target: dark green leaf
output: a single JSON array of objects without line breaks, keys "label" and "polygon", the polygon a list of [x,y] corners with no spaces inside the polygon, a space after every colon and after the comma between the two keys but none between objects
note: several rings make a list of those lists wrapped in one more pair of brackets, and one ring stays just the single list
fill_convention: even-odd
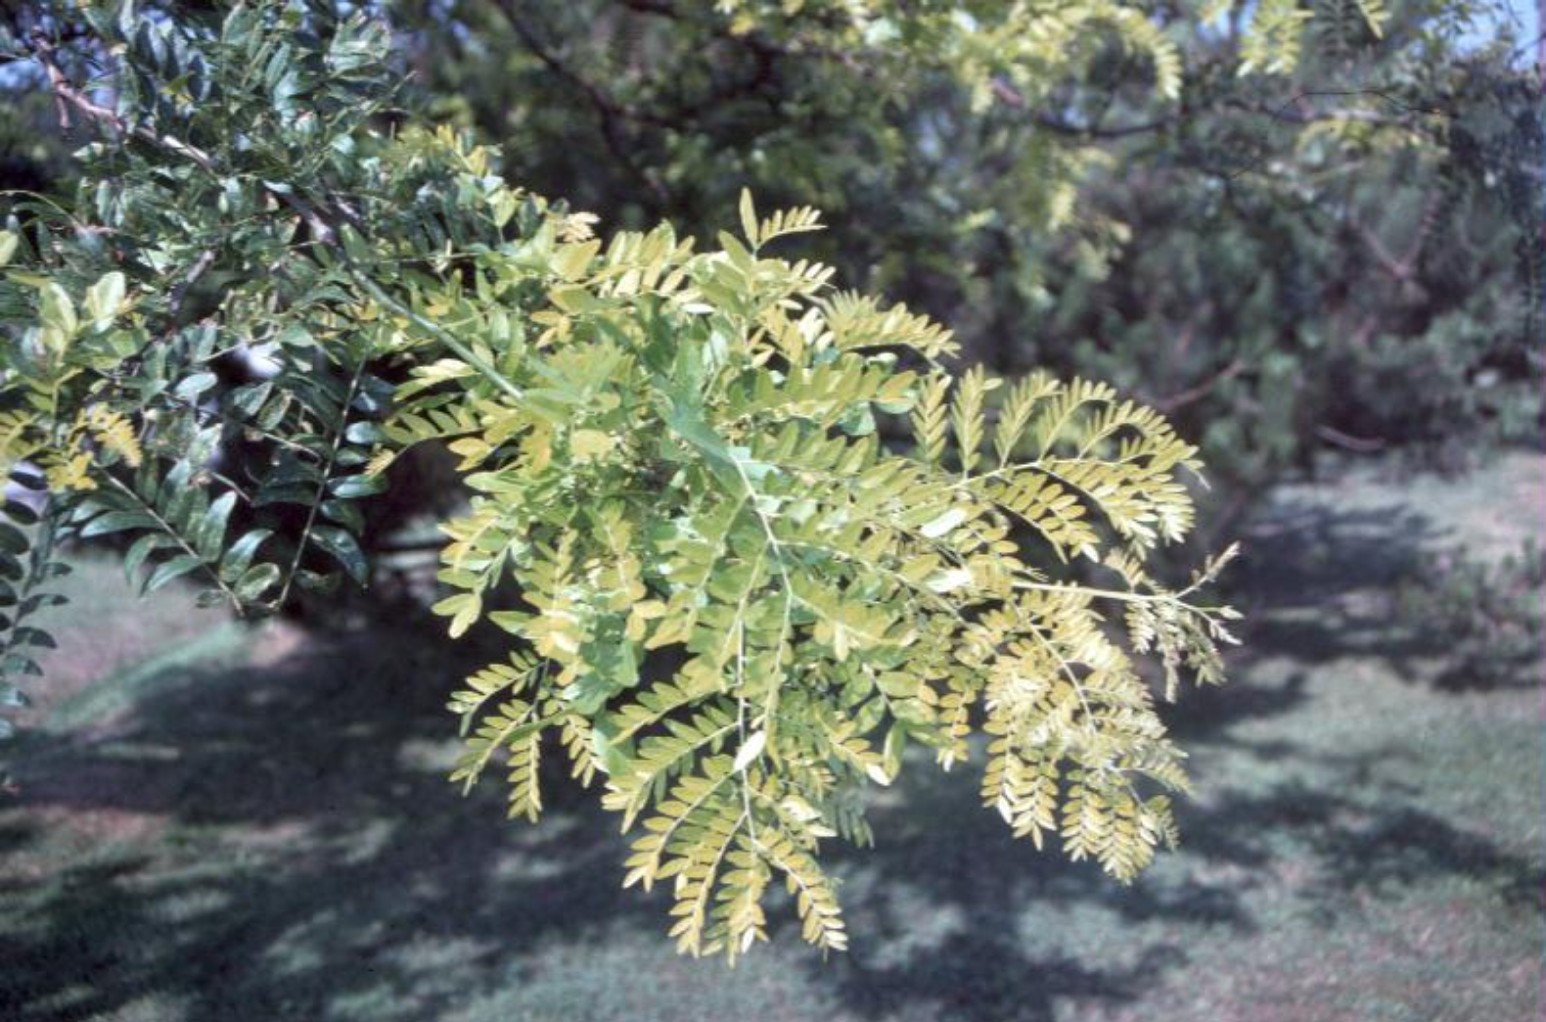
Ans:
[{"label": "dark green leaf", "polygon": [[252,500],[255,508],[277,504],[296,504],[308,507],[316,498],[316,488],[313,484],[298,483],[276,486],[265,485]]},{"label": "dark green leaf", "polygon": [[43,672],[39,664],[32,658],[22,653],[15,651],[10,651],[0,661],[0,676],[13,676],[20,675],[41,676]]},{"label": "dark green leaf", "polygon": [[4,552],[17,555],[25,554],[30,545],[26,535],[19,529],[9,524],[0,522],[0,552]]},{"label": "dark green leaf", "polygon": [[52,635],[42,629],[28,626],[20,626],[12,629],[10,639],[12,647],[29,646],[48,649],[57,648],[57,644]]},{"label": "dark green leaf", "polygon": [[331,480],[328,485],[328,490],[336,497],[346,500],[351,500],[383,493],[389,487],[383,475],[354,475]]},{"label": "dark green leaf", "polygon": [[124,563],[125,572],[131,583],[135,584],[138,571],[150,554],[167,546],[176,545],[174,540],[160,531],[146,534],[136,539],[125,554]]},{"label": "dark green leaf", "polygon": [[343,500],[325,500],[319,506],[321,512],[325,517],[357,535],[361,533],[365,526],[364,515],[357,504]]},{"label": "dark green leaf", "polygon": [[236,411],[249,418],[256,417],[272,393],[274,388],[272,381],[264,381],[260,383],[242,386],[230,392],[226,399],[229,405]]},{"label": "dark green leaf", "polygon": [[270,563],[263,563],[251,567],[231,586],[238,598],[244,602],[256,602],[271,588],[279,583],[282,573],[278,566]]},{"label": "dark green leaf", "polygon": [[94,518],[85,524],[80,531],[81,537],[86,538],[137,529],[157,529],[161,527],[154,517],[145,512],[133,510],[109,511]]},{"label": "dark green leaf", "polygon": [[313,543],[340,563],[356,583],[363,585],[368,579],[369,565],[355,537],[344,529],[328,526],[319,526],[313,529],[311,536]]},{"label": "dark green leaf", "polygon": [[202,394],[216,386],[219,381],[217,376],[211,372],[199,372],[183,379],[173,388],[173,393],[180,399],[189,403],[196,403]]},{"label": "dark green leaf", "polygon": [[61,594],[45,592],[43,593],[34,593],[22,601],[17,611],[18,616],[27,616],[42,608],[63,605],[69,602],[67,597]]},{"label": "dark green leaf", "polygon": [[6,501],[3,506],[3,514],[17,525],[24,527],[35,525],[39,519],[38,513],[30,507],[18,501]]},{"label": "dark green leaf", "polygon": [[142,593],[153,592],[173,580],[203,567],[205,563],[197,556],[182,554],[158,565],[150,574],[142,588]]},{"label": "dark green leaf", "polygon": [[207,561],[215,561],[219,559],[226,532],[228,520],[237,500],[237,494],[233,491],[228,491],[213,501],[203,521],[196,526],[195,545],[198,553]]},{"label": "dark green leaf", "polygon": [[220,577],[229,584],[246,573],[259,548],[274,533],[268,529],[255,529],[244,534],[230,545],[220,565]]},{"label": "dark green leaf", "polygon": [[327,594],[337,590],[341,576],[334,573],[325,574],[302,569],[296,572],[295,581],[302,589],[321,594]]}]

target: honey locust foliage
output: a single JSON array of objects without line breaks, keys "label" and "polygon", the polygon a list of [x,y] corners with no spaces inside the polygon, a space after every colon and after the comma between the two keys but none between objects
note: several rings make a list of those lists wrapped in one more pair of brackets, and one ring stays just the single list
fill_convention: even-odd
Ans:
[{"label": "honey locust foliage", "polygon": [[[16,44],[49,75],[61,103],[99,129],[74,206],[20,200],[3,243],[5,466],[48,493],[37,531],[4,530],[8,635],[21,644],[39,638],[24,624],[60,537],[123,536],[128,570],[148,588],[192,576],[237,610],[274,610],[299,588],[370,574],[360,507],[381,492],[393,461],[421,444],[449,449],[472,497],[444,526],[439,611],[456,638],[482,620],[507,634],[509,651],[450,696],[467,741],[452,778],[470,785],[493,765],[509,773],[511,814],[536,818],[542,809],[540,757],[558,750],[633,836],[624,882],[673,890],[671,934],[684,952],[738,957],[766,935],[765,894],[787,886],[809,942],[841,950],[848,936],[818,845],[830,836],[868,843],[863,791],[897,776],[909,744],[925,747],[945,766],[984,755],[982,798],[1018,832],[1130,880],[1176,832],[1167,797],[1187,780],[1135,657],[1153,654],[1173,698],[1183,673],[1215,683],[1232,610],[1200,602],[1221,558],[1176,590],[1148,575],[1146,560],[1191,529],[1194,452],[1161,417],[1097,382],[948,373],[952,334],[906,309],[833,288],[829,267],[770,255],[769,246],[821,226],[811,208],[761,216],[743,192],[738,227],[705,252],[667,226],[594,238],[590,221],[500,180],[491,153],[448,132],[380,131],[371,119],[392,97],[383,33],[362,17],[334,18],[327,8],[259,3],[207,23],[135,19],[131,6],[87,10],[86,25],[121,62],[116,108],[104,109],[68,77],[46,35]],[[236,477],[223,470],[235,441],[256,446]],[[230,362],[261,362],[259,378],[230,383]],[[886,444],[878,424],[890,420],[912,439]],[[286,532],[273,512],[289,508],[303,524]]]}]

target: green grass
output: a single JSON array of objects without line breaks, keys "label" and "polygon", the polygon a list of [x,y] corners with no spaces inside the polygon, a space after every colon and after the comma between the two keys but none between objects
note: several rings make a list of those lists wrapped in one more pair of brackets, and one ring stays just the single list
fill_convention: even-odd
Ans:
[{"label": "green grass", "polygon": [[101,565],[85,564],[74,609],[58,621],[57,692],[13,754],[21,795],[0,811],[0,1020],[555,1020],[949,1020],[953,1022],[1100,1020],[1515,1022],[1540,1018],[1546,926],[1541,664],[1480,686],[1443,684],[1447,652],[1395,613],[1389,590],[1424,550],[1479,534],[1478,549],[1505,550],[1540,523],[1546,461],[1513,458],[1451,490],[1431,480],[1382,485],[1365,478],[1283,492],[1252,528],[1238,581],[1252,620],[1229,687],[1187,696],[1172,717],[1192,756],[1197,792],[1182,808],[1184,845],[1129,889],[1010,838],[994,814],[976,807],[972,770],[942,775],[920,762],[874,805],[877,849],[839,853],[854,950],[825,962],[802,945],[784,910],[775,943],[735,969],[676,957],[665,937],[664,904],[618,887],[623,849],[612,820],[555,778],[550,816],[539,826],[505,822],[497,783],[461,800],[443,778],[455,748],[441,701],[461,669],[441,641],[407,627],[285,645],[285,634],[225,625],[174,596],[129,609]]}]

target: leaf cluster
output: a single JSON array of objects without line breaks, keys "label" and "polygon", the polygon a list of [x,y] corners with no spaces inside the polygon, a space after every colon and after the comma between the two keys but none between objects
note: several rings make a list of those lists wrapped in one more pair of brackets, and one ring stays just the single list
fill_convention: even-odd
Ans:
[{"label": "leaf cluster", "polygon": [[[471,782],[503,751],[511,773],[511,813],[535,817],[542,804],[536,763],[547,731],[567,750],[575,777],[604,779],[603,801],[636,837],[626,883],[671,882],[679,947],[738,956],[767,934],[760,905],[766,886],[780,878],[795,896],[808,940],[831,949],[846,941],[831,882],[814,857],[824,837],[868,838],[854,792],[895,778],[910,744],[928,747],[945,766],[971,757],[973,732],[990,735],[982,796],[1022,834],[1056,833],[1067,852],[1129,880],[1175,832],[1164,790],[1185,788],[1185,775],[1130,653],[1157,649],[1166,668],[1218,681],[1228,610],[1193,603],[1192,593],[1219,568],[1211,563],[1186,591],[1168,591],[1143,570],[1145,556],[1191,528],[1191,499],[1176,472],[1194,466],[1193,452],[1160,417],[1099,384],[1033,375],[1009,386],[975,369],[956,382],[937,365],[954,344],[948,333],[902,309],[829,290],[825,267],[768,257],[762,247],[789,230],[790,218],[760,219],[743,196],[741,238],[722,233],[717,250],[699,253],[668,229],[550,246],[546,305],[530,317],[538,332],[518,363],[489,348],[516,394],[467,384],[475,369],[451,358],[420,368],[384,432],[400,444],[450,440],[475,494],[467,513],[448,522],[441,581],[454,592],[436,605],[457,635],[484,616],[511,636],[517,658],[480,672],[451,701],[472,734],[456,777]],[[880,442],[876,419],[910,416],[916,450],[899,453]],[[1070,562],[1086,563],[1111,586],[1088,586]],[[501,605],[502,584],[514,579],[520,600]],[[462,319],[470,334],[487,336],[487,325]]]}]

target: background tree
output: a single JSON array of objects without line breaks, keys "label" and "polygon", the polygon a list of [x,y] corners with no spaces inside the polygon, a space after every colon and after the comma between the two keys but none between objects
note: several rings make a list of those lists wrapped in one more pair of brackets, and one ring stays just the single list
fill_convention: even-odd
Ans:
[{"label": "background tree", "polygon": [[1262,483],[1309,466],[1317,449],[1399,449],[1456,464],[1488,443],[1530,441],[1540,432],[1539,313],[1543,274],[1541,89],[1516,40],[1485,41],[1498,10],[1472,3],[1361,5],[1175,6],[1082,9],[1064,19],[1027,5],[990,4],[957,18],[949,6],[808,4],[768,19],[743,6],[728,20],[707,5],[648,1],[549,4],[457,3],[393,8],[418,80],[437,115],[501,140],[520,177],[550,190],[573,181],[581,206],[624,221],[710,222],[744,182],[777,202],[814,204],[841,217],[820,250],[848,279],[898,295],[955,326],[969,357],[1012,371],[1038,364],[1120,380],[1200,436],[1227,494],[1259,491]]}]

